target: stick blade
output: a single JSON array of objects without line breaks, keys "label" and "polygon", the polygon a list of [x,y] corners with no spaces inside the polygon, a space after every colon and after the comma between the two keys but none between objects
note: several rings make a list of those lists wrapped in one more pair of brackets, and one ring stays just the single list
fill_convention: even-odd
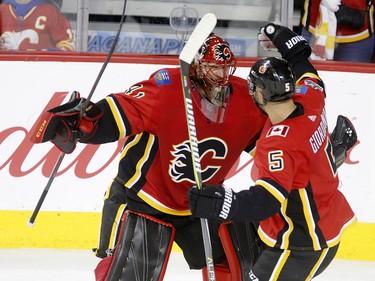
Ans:
[{"label": "stick blade", "polygon": [[211,13],[206,13],[202,18],[197,25],[189,38],[189,39],[181,52],[179,56],[179,60],[189,64],[193,61],[194,57],[205,40],[210,34],[216,26],[217,20],[215,14]]}]

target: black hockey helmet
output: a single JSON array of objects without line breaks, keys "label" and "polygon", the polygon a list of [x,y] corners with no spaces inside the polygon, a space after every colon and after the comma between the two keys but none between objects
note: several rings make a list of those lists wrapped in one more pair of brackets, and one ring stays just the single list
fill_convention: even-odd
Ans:
[{"label": "black hockey helmet", "polygon": [[264,94],[264,98],[266,102],[276,102],[286,100],[292,98],[294,94],[295,88],[295,80],[294,75],[287,61],[284,59],[276,57],[268,57],[259,60],[253,65],[248,76],[247,80],[250,94],[253,96],[257,87],[261,88]]}]

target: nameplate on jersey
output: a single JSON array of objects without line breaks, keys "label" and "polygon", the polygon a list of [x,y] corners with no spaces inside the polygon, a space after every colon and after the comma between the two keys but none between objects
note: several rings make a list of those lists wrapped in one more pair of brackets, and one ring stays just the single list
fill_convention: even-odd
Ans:
[{"label": "nameplate on jersey", "polygon": [[266,137],[277,136],[286,137],[287,134],[289,130],[289,126],[283,125],[278,125],[271,127],[267,133]]}]

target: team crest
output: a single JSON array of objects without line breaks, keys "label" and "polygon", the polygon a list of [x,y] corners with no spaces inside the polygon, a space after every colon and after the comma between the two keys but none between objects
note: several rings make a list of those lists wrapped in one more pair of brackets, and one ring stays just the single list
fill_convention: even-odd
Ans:
[{"label": "team crest", "polygon": [[260,74],[264,74],[267,70],[267,68],[266,67],[262,65],[263,66],[260,66],[258,71]]},{"label": "team crest", "polygon": [[[204,157],[211,157],[207,160],[211,163],[217,163],[217,165],[209,164],[211,165],[202,166],[201,169],[202,179],[204,182],[211,179],[219,170],[221,166],[220,162],[225,160],[227,152],[227,146],[222,140],[215,138],[211,138],[209,139],[205,139],[199,142],[199,150],[200,160],[208,158]],[[174,182],[180,182],[187,181],[191,183],[195,183],[195,179],[191,163],[192,163],[191,152],[190,148],[189,141],[185,141],[184,143],[173,146],[173,151],[171,151],[173,158],[170,162],[169,169],[169,174],[171,178]]]},{"label": "team crest", "polygon": [[228,45],[226,44],[218,43],[213,46],[213,52],[215,60],[220,61],[227,61],[231,59],[231,52]]}]

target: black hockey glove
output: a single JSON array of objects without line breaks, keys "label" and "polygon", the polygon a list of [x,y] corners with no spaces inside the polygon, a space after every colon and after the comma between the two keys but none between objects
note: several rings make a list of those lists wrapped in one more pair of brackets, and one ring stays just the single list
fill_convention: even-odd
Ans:
[{"label": "black hockey glove", "polygon": [[203,185],[202,189],[198,189],[195,185],[188,190],[189,207],[194,217],[204,218],[209,219],[217,219],[220,221],[227,221],[232,219],[237,209],[236,193],[232,189],[221,186],[220,187],[212,185]]},{"label": "black hockey glove", "polygon": [[99,120],[103,114],[101,108],[90,102],[88,106],[81,116],[81,112],[86,99],[84,98],[80,98],[79,92],[74,92],[69,102],[60,106],[51,109],[44,113],[38,121],[38,125],[36,131],[32,133],[30,140],[34,143],[40,143],[50,141],[56,145],[63,153],[71,153],[76,148],[76,141],[85,142],[91,138],[97,129]]},{"label": "black hockey glove", "polygon": [[353,147],[357,141],[357,134],[355,129],[353,125],[348,118],[341,115],[337,117],[336,125],[333,131],[330,136],[330,140],[332,144],[335,158],[336,166],[337,168],[341,166],[345,161],[346,157],[346,153],[349,149]]},{"label": "black hockey glove", "polygon": [[271,23],[261,28],[258,38],[260,44],[264,49],[272,51],[278,50],[284,59],[288,60],[298,54],[302,54],[308,58],[311,53],[311,48],[307,41],[301,36],[297,34],[293,31],[286,27]]}]

